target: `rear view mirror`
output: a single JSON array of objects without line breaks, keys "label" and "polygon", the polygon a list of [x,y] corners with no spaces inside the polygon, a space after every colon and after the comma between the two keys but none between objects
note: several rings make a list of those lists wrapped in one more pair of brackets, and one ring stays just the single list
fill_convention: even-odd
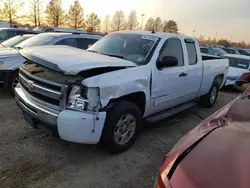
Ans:
[{"label": "rear view mirror", "polygon": [[176,57],[172,56],[164,56],[161,61],[158,61],[157,64],[158,68],[162,68],[167,67],[177,66],[178,64],[178,59]]}]

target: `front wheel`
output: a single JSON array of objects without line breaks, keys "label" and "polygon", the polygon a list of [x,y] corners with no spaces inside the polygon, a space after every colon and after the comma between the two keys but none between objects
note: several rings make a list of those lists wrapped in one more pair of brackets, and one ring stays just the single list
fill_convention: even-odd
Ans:
[{"label": "front wheel", "polygon": [[140,132],[141,124],[142,120],[141,119],[141,112],[139,108],[134,103],[127,101],[120,101],[116,103],[107,111],[107,117],[105,123],[104,129],[102,135],[101,141],[101,145],[107,150],[112,153],[119,153],[124,151],[128,149],[134,142],[138,136]]},{"label": "front wheel", "polygon": [[206,95],[200,97],[200,101],[201,105],[207,108],[210,108],[214,106],[218,96],[219,88],[219,84],[216,82],[214,82],[211,87],[209,91]]}]

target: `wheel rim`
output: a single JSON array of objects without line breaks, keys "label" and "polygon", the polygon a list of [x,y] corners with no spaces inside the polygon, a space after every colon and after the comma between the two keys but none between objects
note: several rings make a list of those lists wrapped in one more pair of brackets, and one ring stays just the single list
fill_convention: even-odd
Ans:
[{"label": "wheel rim", "polygon": [[210,103],[213,104],[215,102],[217,94],[217,90],[216,87],[214,87],[211,93],[210,98]]},{"label": "wheel rim", "polygon": [[13,92],[15,88],[19,82],[19,80],[17,76],[13,81],[12,84],[12,86]]},{"label": "wheel rim", "polygon": [[136,121],[135,116],[134,116],[131,114],[127,114],[123,116],[118,120],[118,121],[114,129],[114,139],[117,144],[122,145],[126,144],[132,137],[134,135],[136,127]]}]

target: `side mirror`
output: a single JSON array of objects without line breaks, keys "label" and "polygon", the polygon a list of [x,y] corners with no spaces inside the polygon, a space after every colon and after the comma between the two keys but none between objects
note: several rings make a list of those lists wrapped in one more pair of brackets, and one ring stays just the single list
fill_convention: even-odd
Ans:
[{"label": "side mirror", "polygon": [[164,56],[161,61],[158,61],[157,64],[158,68],[162,68],[167,67],[177,66],[178,64],[178,59],[176,57],[172,56]]},{"label": "side mirror", "polygon": [[89,44],[88,47],[89,48],[94,44]]}]

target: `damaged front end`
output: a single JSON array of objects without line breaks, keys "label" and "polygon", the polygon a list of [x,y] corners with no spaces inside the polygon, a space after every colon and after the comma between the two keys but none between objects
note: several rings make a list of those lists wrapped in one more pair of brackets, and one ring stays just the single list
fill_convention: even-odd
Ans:
[{"label": "damaged front end", "polygon": [[74,85],[72,88],[68,98],[67,108],[70,109],[79,111],[83,111],[98,112],[100,108],[100,95],[99,88],[89,88],[82,86]]}]

